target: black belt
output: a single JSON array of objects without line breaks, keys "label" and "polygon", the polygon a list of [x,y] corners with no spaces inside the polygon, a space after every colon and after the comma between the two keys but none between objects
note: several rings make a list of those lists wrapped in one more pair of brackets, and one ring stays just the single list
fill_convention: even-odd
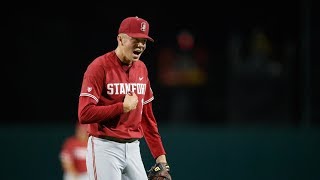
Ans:
[{"label": "black belt", "polygon": [[133,138],[125,139],[117,138],[108,136],[104,136],[99,138],[105,139],[111,141],[112,141],[120,143],[131,143],[139,139],[140,138]]}]

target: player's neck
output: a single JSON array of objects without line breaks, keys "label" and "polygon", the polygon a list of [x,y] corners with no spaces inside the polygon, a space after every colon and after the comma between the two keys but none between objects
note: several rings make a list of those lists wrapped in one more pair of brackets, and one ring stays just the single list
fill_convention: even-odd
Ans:
[{"label": "player's neck", "polygon": [[132,61],[128,60],[127,61],[124,55],[123,56],[119,48],[116,48],[115,51],[115,53],[117,57],[121,64],[127,66],[131,66],[132,65]]}]

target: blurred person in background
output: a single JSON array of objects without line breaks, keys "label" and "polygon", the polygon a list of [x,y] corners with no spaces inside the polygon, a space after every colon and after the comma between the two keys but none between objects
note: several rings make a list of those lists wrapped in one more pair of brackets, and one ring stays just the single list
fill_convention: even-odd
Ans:
[{"label": "blurred person in background", "polygon": [[63,180],[88,180],[86,164],[87,142],[88,138],[87,129],[87,125],[77,124],[76,123],[75,131],[74,135],[71,136],[66,138],[62,146],[60,153],[60,159],[62,167],[63,173]]}]

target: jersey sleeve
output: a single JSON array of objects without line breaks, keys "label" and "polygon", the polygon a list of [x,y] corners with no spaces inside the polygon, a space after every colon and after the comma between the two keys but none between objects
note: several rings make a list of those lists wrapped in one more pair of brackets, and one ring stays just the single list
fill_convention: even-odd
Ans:
[{"label": "jersey sleeve", "polygon": [[144,98],[144,102],[143,103],[144,105],[150,102],[154,99],[153,93],[150,83],[149,78],[146,85],[146,90]]},{"label": "jersey sleeve", "polygon": [[149,148],[153,157],[156,158],[161,155],[165,155],[166,153],[164,148],[163,145],[161,137],[159,133],[157,123],[153,113],[152,104],[153,103],[147,103],[143,108],[142,120],[141,124],[143,129],[144,137]]},{"label": "jersey sleeve", "polygon": [[84,75],[81,88],[80,97],[88,97],[95,101],[95,103],[98,103],[103,88],[104,82],[104,71],[103,67],[99,64],[95,62],[93,62],[93,63],[89,65]]},{"label": "jersey sleeve", "polygon": [[105,73],[103,67],[97,63],[93,63],[89,65],[84,75],[81,88],[78,107],[78,114],[79,120],[81,124],[96,123],[110,119],[122,113],[123,113],[123,103],[119,102],[114,104],[103,106],[98,106],[99,100],[101,98],[101,94],[105,83]]}]

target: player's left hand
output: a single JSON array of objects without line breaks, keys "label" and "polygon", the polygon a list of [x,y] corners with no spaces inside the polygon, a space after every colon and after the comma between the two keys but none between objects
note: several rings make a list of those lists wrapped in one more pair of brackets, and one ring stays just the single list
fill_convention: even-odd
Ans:
[{"label": "player's left hand", "polygon": [[170,169],[169,165],[166,163],[156,163],[155,165],[151,167],[151,168],[148,172],[148,180],[172,180],[170,173],[169,174]]}]

